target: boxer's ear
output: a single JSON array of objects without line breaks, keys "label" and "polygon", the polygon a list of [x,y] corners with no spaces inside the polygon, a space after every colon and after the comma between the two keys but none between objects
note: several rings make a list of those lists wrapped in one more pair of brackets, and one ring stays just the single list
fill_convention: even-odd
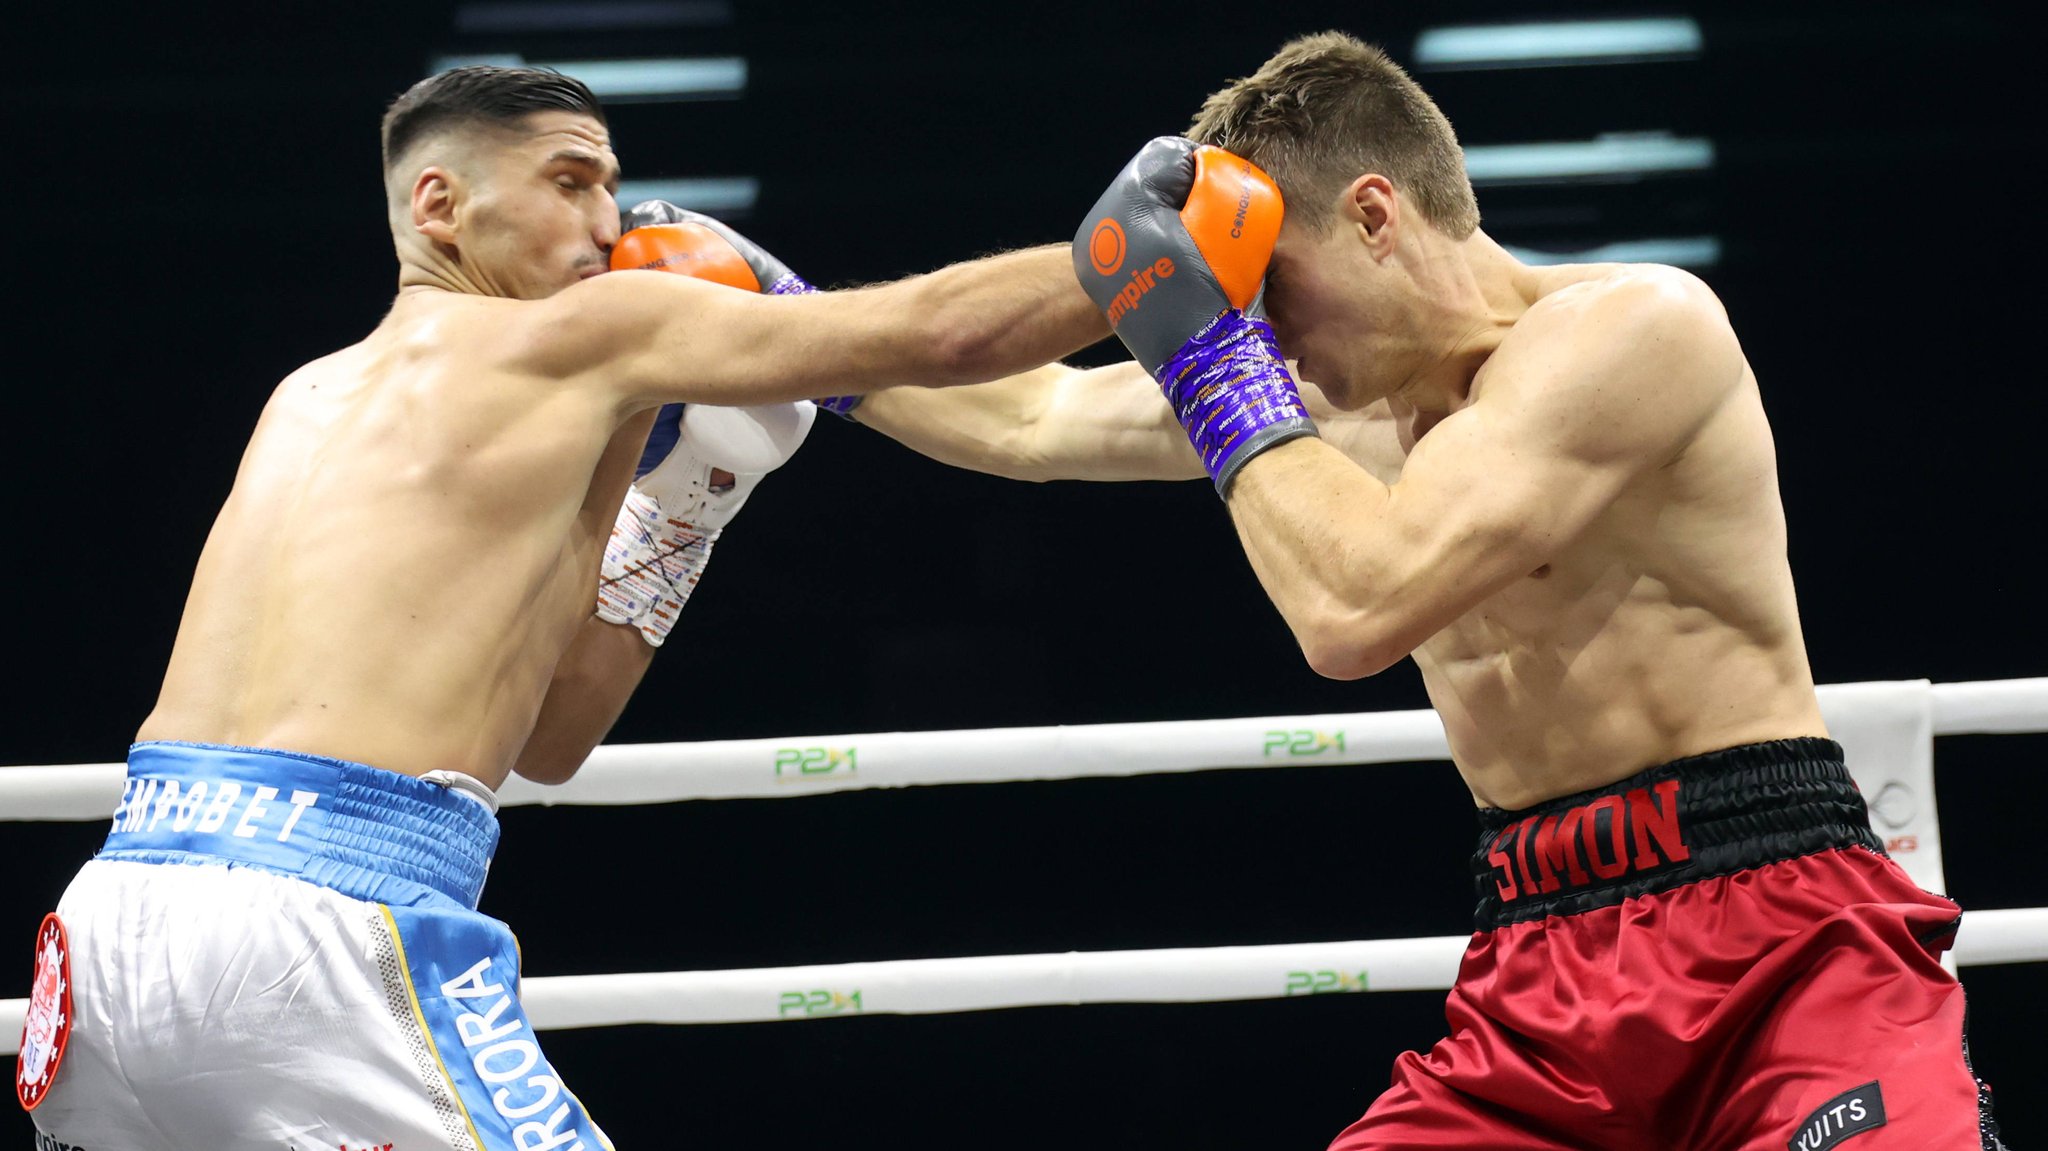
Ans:
[{"label": "boxer's ear", "polygon": [[455,177],[448,169],[439,165],[431,165],[421,170],[413,184],[411,194],[411,219],[416,232],[437,243],[453,246],[456,240],[455,216],[459,195],[459,188]]},{"label": "boxer's ear", "polygon": [[1344,189],[1337,207],[1341,222],[1357,229],[1360,237],[1372,251],[1376,258],[1390,251],[1401,220],[1400,205],[1392,183],[1382,175],[1367,173],[1357,177]]}]

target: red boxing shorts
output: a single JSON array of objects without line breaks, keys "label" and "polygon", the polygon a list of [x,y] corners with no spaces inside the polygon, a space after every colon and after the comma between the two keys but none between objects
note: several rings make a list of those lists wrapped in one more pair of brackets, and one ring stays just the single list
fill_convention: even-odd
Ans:
[{"label": "red boxing shorts", "polygon": [[1396,1060],[1390,1089],[1332,1143],[1332,1151],[1483,1147],[1495,1151],[1678,1151],[1920,1151],[2000,1148],[1988,1093],[1967,1061],[1962,987],[1938,962],[1958,928],[1959,907],[1916,887],[1882,851],[1837,743],[1816,738],[1757,743],[1677,761],[1605,787],[1518,812],[1484,810],[1475,866],[1478,926],[1446,1005],[1450,1034],[1425,1055],[1410,1051]]}]

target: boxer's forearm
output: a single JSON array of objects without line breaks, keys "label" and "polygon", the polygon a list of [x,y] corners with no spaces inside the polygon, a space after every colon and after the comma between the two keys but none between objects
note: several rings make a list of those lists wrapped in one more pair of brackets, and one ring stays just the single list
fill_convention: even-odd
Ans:
[{"label": "boxer's forearm", "polygon": [[645,673],[656,651],[633,626],[614,624],[592,617],[584,622],[579,633],[559,661],[536,723],[513,768],[517,774],[541,784],[559,784],[572,777],[613,726]]},{"label": "boxer's forearm", "polygon": [[1067,247],[1053,244],[959,264],[875,290],[888,295],[891,313],[917,318],[912,331],[927,347],[890,349],[903,360],[895,373],[879,363],[883,377],[863,391],[900,382],[926,386],[982,382],[1012,375],[1057,360],[1106,337],[1108,324],[1075,279]]},{"label": "boxer's forearm", "polygon": [[668,401],[748,406],[828,395],[859,395],[904,384],[932,387],[979,383],[1033,369],[1093,344],[1108,334],[1107,322],[1078,285],[1066,250],[1047,246],[968,262],[886,285],[856,290],[771,296],[736,291],[686,276],[631,269],[595,277],[536,305],[528,342],[513,350],[546,374],[583,376],[627,410]]},{"label": "boxer's forearm", "polygon": [[869,395],[856,411],[855,419],[929,457],[956,467],[1023,480],[1181,480],[1201,477],[1201,466],[1151,379],[1133,363],[1086,370],[1055,363],[991,383],[946,389],[892,388]]},{"label": "boxer's forearm", "polygon": [[1304,439],[1278,446],[1244,468],[1234,482],[1227,501],[1240,541],[1259,581],[1293,633],[1310,665],[1321,675],[1352,680],[1377,673],[1404,657],[1424,636],[1408,635],[1400,625],[1405,580],[1401,541],[1386,529],[1389,488],[1320,439]]}]

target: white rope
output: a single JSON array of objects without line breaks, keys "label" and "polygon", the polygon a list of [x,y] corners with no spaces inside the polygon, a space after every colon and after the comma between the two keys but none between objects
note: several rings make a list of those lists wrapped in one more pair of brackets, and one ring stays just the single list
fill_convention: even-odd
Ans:
[{"label": "white rope", "polygon": [[19,766],[0,768],[0,820],[23,821],[76,821],[108,818],[118,802],[125,773],[125,763]]},{"label": "white rope", "polygon": [[1188,1003],[1278,998],[1327,991],[1447,989],[1469,938],[1460,936],[1330,943],[965,957],[722,971],[536,978],[527,980],[521,998],[537,1028],[589,1027],[621,1023],[715,1023],[779,1021],[835,1014],[937,1014],[1032,1006],[1126,1003]]},{"label": "white rope", "polygon": [[[946,784],[1011,782],[1243,768],[1378,764],[1448,759],[1442,724],[1432,710],[1192,721],[615,745],[597,747],[585,768],[567,784],[548,788],[514,777],[500,792],[501,803],[621,805],[732,798],[779,798],[858,789]],[[0,820],[87,820],[107,818],[118,800],[125,768],[120,764],[0,767]],[[1935,734],[2048,732],[2048,678],[1932,685]],[[1824,712],[1864,685],[1849,684],[1818,688]]]},{"label": "white rope", "polygon": [[[1344,991],[1442,989],[1451,986],[1464,936],[1337,943],[910,960],[824,966],[527,979],[523,996],[536,1027],[765,1021],[854,1013],[917,1014],[1061,1004],[1225,1001]],[[506,802],[641,803],[944,783],[997,782],[1253,767],[1411,762],[1446,758],[1442,727],[1433,711],[1341,715],[601,747],[576,783],[545,790],[517,781],[503,794]],[[104,819],[119,795],[123,764],[0,768],[0,819]],[[1934,685],[1927,691],[1936,735],[2048,731],[2048,678]],[[2048,961],[2048,908],[1970,912],[1952,956],[1959,965]],[[0,999],[0,1054],[14,1053],[27,1001]],[[1823,711],[1847,705],[1874,685],[1829,685],[1819,689]]]},{"label": "white rope", "polygon": [[2022,679],[1933,684],[1934,735],[2039,733],[2048,729],[2048,676]]},{"label": "white rope", "polygon": [[[529,978],[523,981],[522,1001],[534,1026],[543,1030],[633,1024],[693,1024],[783,1021],[858,1014],[936,1014],[1035,1006],[1239,1001],[1344,992],[1442,990],[1450,987],[1468,936],[1342,942],[926,959],[753,969]],[[1951,956],[1964,966],[2048,960],[2048,908],[1969,911]],[[15,1053],[27,1000],[0,1000],[0,1054]]]}]

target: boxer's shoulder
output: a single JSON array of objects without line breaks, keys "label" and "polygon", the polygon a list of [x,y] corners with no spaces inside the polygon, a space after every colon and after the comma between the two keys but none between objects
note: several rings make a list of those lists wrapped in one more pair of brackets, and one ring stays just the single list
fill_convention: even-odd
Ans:
[{"label": "boxer's shoulder", "polygon": [[1660,264],[1581,265],[1566,276],[1539,281],[1540,295],[1512,325],[1487,366],[1487,376],[1530,383],[1550,382],[1567,375],[1590,387],[1611,387],[1618,384],[1671,387],[1696,379],[1703,384],[1740,377],[1741,354],[1724,309],[1709,287],[1690,273]]},{"label": "boxer's shoulder", "polygon": [[1668,461],[1689,442],[1748,376],[1741,349],[1715,296],[1695,277],[1678,269],[1649,265],[1612,265],[1559,287],[1536,300],[1515,322],[1473,381],[1470,407],[1495,412],[1501,425],[1565,448],[1576,457],[1634,468],[1648,461]]},{"label": "boxer's shoulder", "polygon": [[436,291],[402,294],[368,338],[341,354],[356,353],[351,361],[355,369],[372,376],[422,378],[440,368],[466,373],[497,370],[520,371],[520,360],[536,354],[528,348],[541,342],[531,335],[540,302]]},{"label": "boxer's shoulder", "polygon": [[1712,318],[1726,320],[1720,303],[1705,282],[1683,269],[1667,265],[1634,263],[1615,263],[1559,266],[1539,270],[1535,281],[1536,297],[1522,321],[1533,324],[1532,331],[1545,325],[1593,321],[1612,322],[1616,320],[1652,321],[1660,325]]},{"label": "boxer's shoulder", "polygon": [[678,349],[663,346],[674,343],[679,335],[719,330],[732,312],[762,298],[754,293],[738,292],[712,281],[654,271],[630,270],[606,272],[537,301],[514,301],[517,322],[491,324],[497,341],[495,352],[511,367],[551,379],[582,384],[596,382],[613,391],[627,380],[618,369],[642,356],[655,355],[667,363]]},{"label": "boxer's shoulder", "polygon": [[[377,443],[395,420],[433,436],[407,441],[415,449],[426,443],[469,445],[521,427],[543,433],[536,439],[560,443],[560,432],[572,428],[591,436],[611,434],[616,403],[599,389],[579,387],[583,377],[550,360],[550,343],[531,322],[540,302],[435,292],[403,298],[366,339],[301,366],[279,385],[267,417],[283,412],[307,417],[307,431],[326,438],[359,435]],[[528,415],[543,407],[559,416],[538,427]],[[578,436],[579,452],[588,436]]]}]

